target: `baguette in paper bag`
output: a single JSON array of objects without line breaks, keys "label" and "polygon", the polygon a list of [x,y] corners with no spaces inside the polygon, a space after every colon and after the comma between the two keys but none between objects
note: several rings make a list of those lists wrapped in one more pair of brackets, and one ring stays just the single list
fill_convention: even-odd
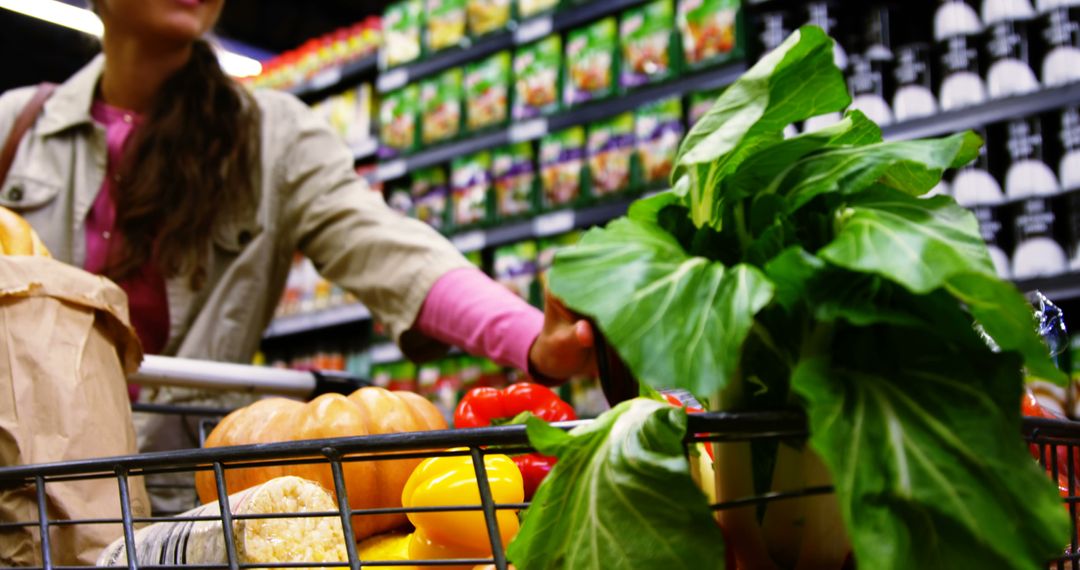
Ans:
[{"label": "baguette in paper bag", "polygon": [[[127,297],[119,287],[105,279],[45,257],[0,255],[0,394],[0,466],[25,465],[134,454],[137,450],[126,384],[127,373],[136,370],[142,357],[139,342],[128,320]],[[74,520],[94,518],[120,518],[118,486],[115,477],[46,484],[47,514],[52,520]],[[123,533],[119,524],[63,525],[51,527],[52,564],[92,565],[103,548]],[[37,526],[0,529],[0,566],[42,565]],[[35,486],[0,481],[0,522],[37,522],[38,516]],[[129,479],[132,513],[138,517],[149,515],[149,504],[141,477]]]}]

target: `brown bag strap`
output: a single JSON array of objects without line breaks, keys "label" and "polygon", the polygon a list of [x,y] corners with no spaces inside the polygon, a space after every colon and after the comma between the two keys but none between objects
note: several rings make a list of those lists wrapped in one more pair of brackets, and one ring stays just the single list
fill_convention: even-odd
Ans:
[{"label": "brown bag strap", "polygon": [[47,101],[58,86],[52,83],[40,83],[34,95],[24,107],[15,122],[0,153],[0,185],[4,182],[14,160],[19,144],[26,133],[34,123]]}]

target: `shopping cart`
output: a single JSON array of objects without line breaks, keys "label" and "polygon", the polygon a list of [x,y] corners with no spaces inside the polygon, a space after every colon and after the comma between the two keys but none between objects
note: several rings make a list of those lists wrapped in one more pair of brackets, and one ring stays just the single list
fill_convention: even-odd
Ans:
[{"label": "shopping cart", "polygon": [[[134,535],[138,525],[159,522],[217,521],[227,556],[220,563],[191,565],[187,567],[223,569],[260,568],[408,566],[435,567],[489,564],[500,570],[509,567],[499,535],[496,513],[503,510],[519,511],[528,507],[527,503],[498,503],[493,498],[483,458],[492,453],[509,454],[530,451],[524,425],[508,425],[496,427],[393,434],[219,448],[182,450],[52,464],[0,468],[0,489],[28,486],[38,497],[37,520],[0,521],[0,531],[17,527],[37,529],[41,536],[42,569],[77,568],[53,565],[52,529],[73,525],[116,525],[118,537],[126,537],[127,569],[175,568],[175,562],[163,560],[153,564],[137,563]],[[352,536],[353,522],[364,516],[427,511],[482,512],[492,553],[490,558],[419,561],[361,560],[353,540],[346,540],[348,563],[243,563],[236,548],[235,523],[248,519],[338,517],[345,537]],[[350,509],[344,467],[354,462],[375,462],[457,455],[472,457],[480,494],[480,504],[421,508]],[[234,469],[304,464],[328,465],[332,473],[337,508],[324,511],[288,514],[234,515],[227,502],[225,474]],[[162,516],[138,517],[132,513],[129,489],[131,478],[157,474],[199,471],[213,473],[221,515],[183,518]],[[776,412],[695,414],[689,419],[687,447],[697,442],[736,442],[789,441],[807,437],[806,419],[796,412]],[[115,479],[122,517],[72,521],[50,518],[45,503],[47,485],[96,478]],[[1080,424],[1040,419],[1025,420],[1021,436],[1040,447],[1042,462],[1056,479],[1058,472],[1057,452],[1063,448],[1067,454],[1068,496],[1066,500],[1071,517],[1075,521],[1077,496],[1072,469],[1080,444]],[[823,486],[744,497],[711,505],[714,510],[754,508],[764,504],[832,493],[831,487]],[[1057,568],[1080,568],[1080,558],[1077,554],[1077,532],[1074,525],[1070,546],[1063,545],[1063,555],[1052,563]],[[569,422],[556,425],[567,430],[585,422]],[[611,369],[605,369],[604,376],[611,382]]]}]

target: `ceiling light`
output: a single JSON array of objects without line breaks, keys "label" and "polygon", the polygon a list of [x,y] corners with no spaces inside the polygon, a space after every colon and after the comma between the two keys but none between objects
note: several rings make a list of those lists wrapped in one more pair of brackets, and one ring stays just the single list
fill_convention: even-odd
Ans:
[{"label": "ceiling light", "polygon": [[[0,8],[9,10],[98,37],[103,35],[103,26],[98,16],[91,11],[55,0],[0,0]],[[258,75],[262,69],[261,63],[257,60],[231,52],[215,46],[219,61],[226,73],[236,77],[244,77]]]},{"label": "ceiling light", "polygon": [[22,14],[100,37],[103,32],[103,27],[99,18],[91,11],[64,3],[57,0],[0,0],[0,7]]}]

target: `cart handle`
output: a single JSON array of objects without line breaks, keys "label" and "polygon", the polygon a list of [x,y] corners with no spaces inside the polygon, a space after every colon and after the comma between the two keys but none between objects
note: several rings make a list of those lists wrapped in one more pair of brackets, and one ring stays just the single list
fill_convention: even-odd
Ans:
[{"label": "cart handle", "polygon": [[307,398],[313,398],[326,393],[348,394],[371,383],[343,373],[318,371],[299,371],[192,359],[147,355],[138,370],[127,378],[130,382],[148,387],[168,386],[218,390],[238,391],[259,394],[273,394]]}]

